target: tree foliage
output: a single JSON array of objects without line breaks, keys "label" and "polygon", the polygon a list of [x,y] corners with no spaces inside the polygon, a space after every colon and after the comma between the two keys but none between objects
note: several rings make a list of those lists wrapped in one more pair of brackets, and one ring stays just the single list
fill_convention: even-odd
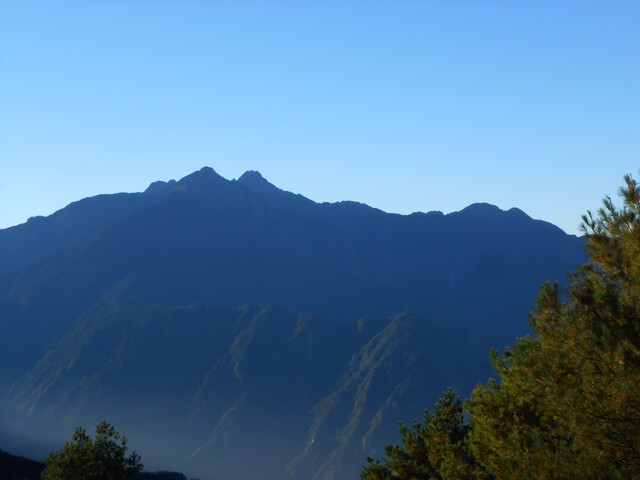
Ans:
[{"label": "tree foliage", "polygon": [[[467,478],[481,478],[489,474],[499,479],[621,479],[640,478],[640,188],[632,176],[625,176],[625,184],[620,191],[624,204],[619,210],[607,196],[603,208],[582,218],[589,261],[571,275],[566,290],[551,284],[543,285],[529,319],[534,335],[520,339],[501,356],[491,352],[497,377],[476,388],[466,406],[470,419],[463,444],[467,456],[448,456],[449,461],[464,469],[471,457],[478,463]],[[413,432],[403,429],[403,446],[388,446],[385,464],[374,463],[363,469],[362,478],[369,479],[455,478],[445,476],[442,465],[435,470],[441,476],[417,476],[400,469],[398,461],[409,455]],[[443,447],[436,443],[424,443],[426,449],[416,461],[422,466],[433,466],[432,456],[440,456]],[[414,426],[416,432],[430,428],[434,417],[426,416],[424,426]],[[374,476],[375,472],[388,468],[388,476]]]},{"label": "tree foliage", "polygon": [[46,467],[42,474],[42,480],[125,480],[133,477],[142,470],[143,466],[140,462],[140,457],[134,452],[126,457],[127,445],[127,439],[119,434],[108,422],[104,421],[96,426],[95,440],[88,435],[83,427],[77,427],[70,442],[66,442],[62,449],[53,452],[45,459]]},{"label": "tree foliage", "polygon": [[368,480],[389,480],[398,478],[403,479],[430,480],[490,478],[476,460],[468,445],[468,435],[472,426],[465,419],[462,402],[452,389],[448,389],[437,403],[433,414],[428,411],[424,412],[424,423],[415,421],[412,428],[401,424],[402,445],[388,445],[385,450],[386,458],[381,462],[368,458],[369,465],[362,470],[361,478]]}]

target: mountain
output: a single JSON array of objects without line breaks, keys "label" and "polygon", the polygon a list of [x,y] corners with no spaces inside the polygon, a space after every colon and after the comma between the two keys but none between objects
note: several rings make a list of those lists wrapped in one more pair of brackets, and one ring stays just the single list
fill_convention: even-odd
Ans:
[{"label": "mountain", "polygon": [[109,419],[148,448],[147,455],[202,478],[282,477],[328,479],[353,477],[366,454],[382,449],[401,419],[409,423],[450,384],[466,391],[488,374],[487,349],[501,348],[527,332],[526,317],[541,282],[561,279],[584,260],[582,241],[545,222],[532,219],[518,209],[504,211],[487,204],[475,204],[448,216],[438,212],[394,215],[352,201],[322,205],[274,186],[255,171],[230,182],[206,167],[176,182],[153,182],[144,193],[105,195],[75,202],[53,215],[0,231],[0,393],[4,398],[3,415],[16,417],[11,427],[0,431],[0,442],[48,421],[52,426]]},{"label": "mountain", "polygon": [[256,464],[243,461],[248,452],[260,466],[262,478],[278,478],[287,470],[298,478],[312,478],[311,472],[319,468],[316,478],[356,471],[362,460],[362,449],[370,450],[396,431],[398,420],[412,420],[405,412],[419,412],[451,382],[460,385],[478,377],[481,371],[467,356],[459,355],[449,337],[423,317],[411,314],[353,323],[335,323],[315,316],[298,314],[273,307],[245,306],[229,310],[206,306],[132,308],[120,305],[111,305],[80,320],[64,338],[41,359],[32,370],[12,387],[8,396],[11,405],[20,413],[46,412],[49,417],[67,418],[78,423],[96,423],[103,417],[126,427],[128,436],[144,447],[135,449],[146,458],[153,458],[155,453],[144,450],[161,436],[177,440],[167,445],[155,445],[165,460],[201,477],[214,468],[219,478],[248,478],[255,474]]}]

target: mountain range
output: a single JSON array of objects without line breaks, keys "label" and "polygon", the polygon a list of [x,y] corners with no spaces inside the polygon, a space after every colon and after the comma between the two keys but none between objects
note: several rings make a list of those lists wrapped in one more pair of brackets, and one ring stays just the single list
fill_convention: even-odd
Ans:
[{"label": "mountain range", "polygon": [[489,204],[475,204],[447,216],[437,211],[407,215],[390,214],[356,202],[320,203],[279,189],[252,170],[230,182],[206,167],[178,181],[154,182],[142,193],[102,195],[78,201],[47,217],[35,217],[23,224],[0,231],[0,386],[1,406],[0,448],[35,455],[61,441],[73,426],[107,419],[128,435],[136,450],[159,468],[178,470],[205,480],[248,478],[337,479],[355,477],[366,455],[379,453],[394,436],[398,421],[411,422],[450,385],[464,393],[489,375],[488,351],[490,347],[502,348],[528,332],[527,314],[542,281],[564,281],[566,273],[584,261],[583,240],[514,208],[505,212]]}]

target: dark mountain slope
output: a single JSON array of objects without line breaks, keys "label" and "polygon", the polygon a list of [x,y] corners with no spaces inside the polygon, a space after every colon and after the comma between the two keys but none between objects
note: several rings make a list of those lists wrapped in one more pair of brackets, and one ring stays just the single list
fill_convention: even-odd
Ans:
[{"label": "dark mountain slope", "polygon": [[313,479],[353,477],[361,465],[363,455],[382,450],[385,444],[385,434],[397,429],[397,421],[411,422],[413,413],[423,410],[427,398],[439,395],[445,385],[456,385],[458,389],[465,391],[482,372],[466,353],[460,350],[435,326],[421,317],[404,313],[385,321],[383,326],[349,361],[336,387],[314,406],[312,419],[304,449],[288,466],[289,473],[313,472]]},{"label": "dark mountain slope", "polygon": [[75,245],[97,233],[106,226],[148,205],[161,200],[163,192],[175,182],[155,182],[143,193],[122,193],[96,196],[77,201],[47,217],[31,217],[26,223],[0,230],[0,275],[26,265],[54,251]]},{"label": "dark mountain slope", "polygon": [[[206,168],[172,184],[150,189],[156,200],[119,218],[78,244],[48,254],[28,266],[6,275],[0,283],[0,361],[7,366],[9,357],[19,359],[2,377],[13,380],[23,367],[32,366],[50,343],[65,331],[84,312],[89,310],[125,282],[129,293],[139,305],[205,303],[230,307],[246,303],[274,304],[344,320],[367,316],[384,316],[407,310],[424,313],[481,353],[491,345],[500,347],[525,331],[526,313],[541,281],[561,279],[582,260],[581,239],[567,235],[547,222],[535,221],[516,210],[505,212],[488,205],[475,205],[455,214],[392,215],[356,203],[316,204],[303,197],[279,190],[254,173],[230,182]],[[29,345],[20,341],[30,331]]]},{"label": "dark mountain slope", "polygon": [[[15,267],[0,276],[0,391],[5,407],[0,413],[12,421],[0,424],[0,435],[22,439],[31,423],[33,436],[47,424],[64,429],[79,423],[90,425],[106,418],[128,431],[145,458],[153,458],[158,468],[177,468],[204,478],[264,478],[337,479],[355,475],[364,455],[379,449],[394,434],[398,420],[409,422],[449,384],[465,390],[488,375],[487,349],[512,343],[514,337],[527,332],[526,316],[541,281],[561,279],[583,261],[582,240],[514,209],[506,211],[481,203],[448,215],[437,212],[394,215],[354,202],[319,204],[271,185],[256,172],[248,172],[236,181],[227,181],[207,167],[174,183],[153,183],[145,193],[84,200],[35,223],[0,231],[0,259],[9,258]],[[41,242],[46,230],[55,241]],[[19,255],[21,241],[30,247]]]},{"label": "dark mountain slope", "polygon": [[[448,383],[470,386],[479,375],[479,368],[438,328],[421,316],[405,314],[388,319],[362,320],[357,323],[337,323],[272,307],[252,306],[224,309],[205,306],[132,308],[114,304],[90,315],[83,316],[70,331],[9,393],[10,405],[18,411],[66,419],[72,423],[93,424],[103,417],[127,428],[128,435],[142,447],[136,449],[146,458],[165,467],[172,465],[205,478],[253,478],[259,464],[261,478],[282,478],[286,471],[295,478],[338,478],[355,475],[363,456],[381,447],[397,427],[397,421],[433,402]],[[246,462],[247,452],[251,452],[252,462]]]},{"label": "dark mountain slope", "polygon": [[0,450],[0,479],[5,480],[35,480],[40,479],[40,475],[45,466],[44,463],[25,458],[21,456],[13,455]]}]

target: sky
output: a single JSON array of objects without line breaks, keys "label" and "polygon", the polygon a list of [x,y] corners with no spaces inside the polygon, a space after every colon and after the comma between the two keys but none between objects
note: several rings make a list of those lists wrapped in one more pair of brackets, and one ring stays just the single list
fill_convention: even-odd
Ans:
[{"label": "sky", "polygon": [[582,213],[599,208],[604,195],[616,196],[624,174],[640,174],[640,1],[390,1],[270,1],[122,0],[64,1],[0,0],[0,229],[18,224],[35,215],[48,215],[75,200],[103,193],[143,191],[152,181],[178,179],[207,165],[229,180],[255,169],[277,186],[319,201],[355,200],[396,214],[436,210],[449,213],[476,202],[488,202],[505,209],[515,207],[577,235]]}]

